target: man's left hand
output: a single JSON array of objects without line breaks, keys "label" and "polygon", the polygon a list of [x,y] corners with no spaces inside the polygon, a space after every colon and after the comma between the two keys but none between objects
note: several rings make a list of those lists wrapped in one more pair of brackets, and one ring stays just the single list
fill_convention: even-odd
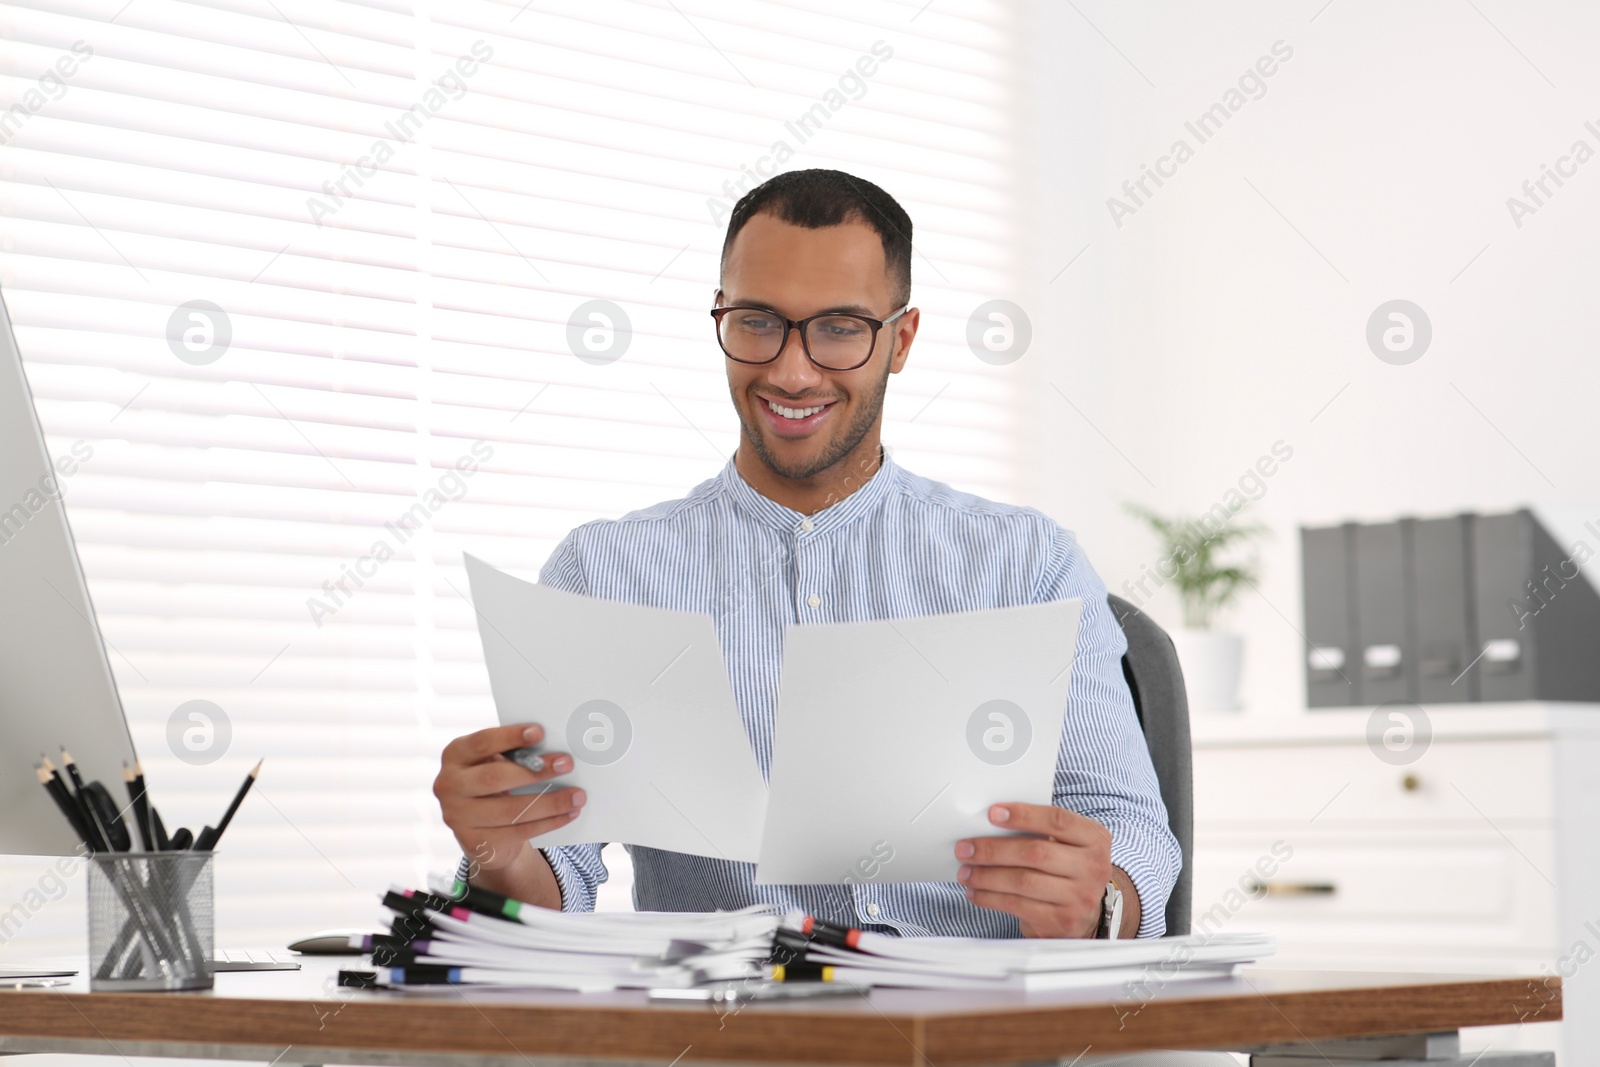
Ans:
[{"label": "man's left hand", "polygon": [[[1055,805],[997,804],[989,809],[989,820],[997,827],[1038,836],[970,838],[957,842],[955,853],[962,864],[957,877],[971,903],[1017,916],[1024,937],[1078,938],[1095,936],[1100,919],[1106,884],[1119,872],[1111,865],[1111,833],[1098,821]],[[1136,909],[1136,897],[1125,874],[1115,879],[1124,891],[1124,911]]]}]

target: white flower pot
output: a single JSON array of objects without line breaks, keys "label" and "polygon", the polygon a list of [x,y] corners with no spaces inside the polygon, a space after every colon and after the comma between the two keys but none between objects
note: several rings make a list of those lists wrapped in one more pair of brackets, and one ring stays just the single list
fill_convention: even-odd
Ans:
[{"label": "white flower pot", "polygon": [[1176,629],[1170,632],[1184,675],[1190,712],[1196,714],[1235,712],[1241,710],[1238,695],[1243,649],[1243,638],[1239,634],[1204,630]]}]

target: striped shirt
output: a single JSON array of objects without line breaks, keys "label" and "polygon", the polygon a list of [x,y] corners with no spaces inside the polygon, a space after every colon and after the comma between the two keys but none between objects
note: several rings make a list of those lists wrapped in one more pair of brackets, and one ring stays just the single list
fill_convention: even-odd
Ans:
[{"label": "striped shirt", "polygon": [[[1082,597],[1083,607],[1053,788],[1054,803],[1102,822],[1112,834],[1111,859],[1134,881],[1142,906],[1139,937],[1164,933],[1164,906],[1182,863],[1120,663],[1127,642],[1106,601],[1106,590],[1071,533],[1037,510],[995,503],[909,473],[885,452],[880,469],[848,496],[808,517],[753,490],[731,462],[684,498],[573,529],[541,570],[541,584],[584,595],[709,614],[715,622],[736,703],[764,777],[770,769],[784,632],[788,625],[872,620],[1013,606]],[[635,873],[634,903],[641,910],[698,911],[777,903],[858,928],[907,935],[1021,936],[1017,918],[974,906],[956,883],[756,886],[752,864],[629,845]],[[599,843],[545,848],[568,911],[591,910],[606,873]]]}]

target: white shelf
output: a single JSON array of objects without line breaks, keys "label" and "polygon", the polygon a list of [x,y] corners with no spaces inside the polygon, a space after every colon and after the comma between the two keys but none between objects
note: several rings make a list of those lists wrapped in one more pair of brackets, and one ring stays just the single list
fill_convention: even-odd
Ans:
[{"label": "white shelf", "polygon": [[[1295,745],[1342,744],[1364,741],[1373,707],[1301,709],[1280,713],[1199,714],[1191,716],[1191,735],[1194,749]],[[1515,702],[1422,705],[1435,739],[1483,740],[1586,735],[1600,736],[1600,704],[1553,702]]]}]

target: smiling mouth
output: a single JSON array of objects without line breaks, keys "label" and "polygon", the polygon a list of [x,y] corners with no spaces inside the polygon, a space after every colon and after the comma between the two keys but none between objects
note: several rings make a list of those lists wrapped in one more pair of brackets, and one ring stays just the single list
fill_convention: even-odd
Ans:
[{"label": "smiling mouth", "polygon": [[795,421],[803,420],[824,411],[830,404],[815,405],[800,407],[793,407],[782,405],[770,399],[762,398],[769,410],[783,418]]}]

